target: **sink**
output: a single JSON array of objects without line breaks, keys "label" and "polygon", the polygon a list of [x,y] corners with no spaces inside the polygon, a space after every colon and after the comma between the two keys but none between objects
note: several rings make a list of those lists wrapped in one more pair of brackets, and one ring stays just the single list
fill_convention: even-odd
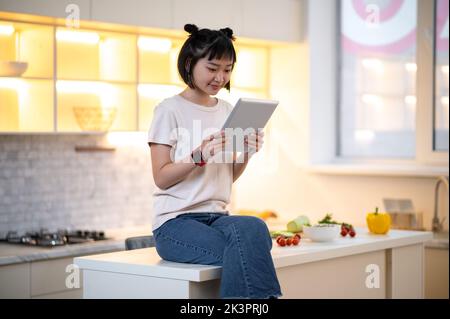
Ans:
[{"label": "sink", "polygon": [[436,239],[446,239],[448,242],[449,238],[449,233],[448,231],[445,231],[441,232],[436,232],[433,234],[433,238]]},{"label": "sink", "polygon": [[436,248],[449,249],[449,232],[447,231],[443,231],[441,232],[434,232],[433,235],[433,239],[425,244],[426,247],[432,248]]}]

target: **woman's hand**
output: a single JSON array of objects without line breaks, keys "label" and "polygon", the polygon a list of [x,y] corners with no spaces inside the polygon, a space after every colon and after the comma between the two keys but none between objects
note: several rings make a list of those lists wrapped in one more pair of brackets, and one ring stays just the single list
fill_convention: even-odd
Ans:
[{"label": "woman's hand", "polygon": [[203,141],[201,146],[203,159],[206,161],[213,157],[220,152],[225,150],[226,142],[225,135],[225,131],[223,130],[221,131],[211,135]]},{"label": "woman's hand", "polygon": [[226,145],[225,132],[226,131],[222,130],[209,136],[203,140],[201,145],[193,151],[195,157],[197,157],[194,161],[199,162],[201,160],[195,155],[201,153],[201,158],[203,162],[207,162],[213,157],[217,154],[225,150]]},{"label": "woman's hand", "polygon": [[244,152],[251,156],[257,152],[261,149],[264,143],[264,133],[262,130],[258,130],[256,133],[252,133],[244,137]]}]

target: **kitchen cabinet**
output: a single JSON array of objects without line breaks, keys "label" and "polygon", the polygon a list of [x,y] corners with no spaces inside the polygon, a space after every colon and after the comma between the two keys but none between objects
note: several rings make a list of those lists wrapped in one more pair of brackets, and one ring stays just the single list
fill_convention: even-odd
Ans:
[{"label": "kitchen cabinet", "polygon": [[139,78],[138,90],[139,108],[139,121],[138,125],[140,131],[147,131],[152,120],[154,107],[165,98],[177,94],[183,90],[184,84],[178,74],[177,64],[177,60],[179,52],[183,43],[181,39],[166,37],[157,37],[139,36],[138,42]]},{"label": "kitchen cabinet", "polygon": [[303,18],[304,14],[305,1],[301,0],[280,0],[276,1],[266,0],[243,0],[241,9],[242,11],[242,22],[241,29],[238,34],[245,37],[279,41],[294,42],[299,42],[303,41],[305,29],[302,23],[306,20]]},{"label": "kitchen cabinet", "polygon": [[27,0],[16,1],[12,0],[0,0],[0,11],[4,11],[33,14],[54,17],[65,18],[71,14],[66,12],[66,8],[70,3],[79,6],[80,19],[146,27],[182,30],[185,23],[194,23],[200,27],[217,28],[229,27],[233,29],[237,36],[269,40],[295,42],[303,41],[304,27],[302,26],[304,5],[305,1],[301,0],[232,0],[226,3],[219,0],[193,0],[189,1],[181,0],[125,0]]},{"label": "kitchen cabinet", "polygon": [[26,299],[31,298],[81,298],[82,294],[82,280],[83,276],[80,270],[80,284],[79,288],[70,288],[66,287],[66,278],[71,274],[66,271],[66,267],[73,263],[73,258],[61,258],[55,259],[0,266],[0,298],[22,298]]},{"label": "kitchen cabinet", "polygon": [[447,245],[447,248],[437,248],[427,247],[425,250],[426,259],[425,267],[426,271],[425,280],[425,297],[432,299],[449,299],[449,250]]},{"label": "kitchen cabinet", "polygon": [[56,87],[58,112],[57,123],[57,131],[64,132],[99,131],[107,130],[116,131],[130,131],[136,129],[136,75],[137,71],[136,52],[137,35],[122,34],[92,30],[75,31],[67,28],[56,28],[57,74]]},{"label": "kitchen cabinet", "polygon": [[33,131],[40,132],[51,131],[53,127],[53,74],[54,70],[53,65],[54,56],[53,43],[53,27],[49,26],[26,23],[8,22],[0,22],[3,31],[0,34],[0,76],[0,131],[13,132]]},{"label": "kitchen cabinet", "polygon": [[237,37],[255,38],[257,39],[292,42],[299,42],[303,40],[302,17],[303,13],[304,1],[298,0],[281,0],[277,1],[267,0],[234,0],[230,1],[225,5],[223,1],[217,0],[195,0],[191,1],[177,0],[173,0],[173,15],[174,17],[173,28],[182,30],[186,23],[193,23],[201,27],[213,28],[218,29],[226,27],[233,29]]},{"label": "kitchen cabinet", "polygon": [[0,0],[0,11],[5,11],[38,15],[65,18],[70,14],[65,12],[68,5],[73,4],[77,5],[79,8],[80,19],[86,20],[90,19],[91,15],[90,10],[90,0],[44,0],[46,1],[38,0],[22,0],[18,1],[14,0]]},{"label": "kitchen cabinet", "polygon": [[147,27],[163,28],[168,29],[172,27],[172,1],[162,0],[129,0],[125,1],[121,0],[92,0],[92,12],[91,19],[94,21],[98,21],[140,26]]},{"label": "kitchen cabinet", "polygon": [[[49,132],[90,133],[113,131],[147,131],[152,120],[153,109],[162,100],[183,90],[185,85],[178,74],[177,58],[185,37],[168,30],[137,29],[93,23],[87,23],[76,29],[63,26],[61,21],[39,17],[25,17],[11,13],[0,12],[0,61],[20,65],[20,60],[29,64],[24,73],[4,74],[0,66],[0,132],[17,133]],[[245,40],[236,41],[237,63],[231,78],[232,92],[220,92],[219,97],[233,104],[242,96],[260,98],[270,98],[269,65],[272,44]],[[186,4],[175,3],[181,11]],[[132,5],[140,6],[140,2],[131,1]],[[220,7],[218,2],[212,2],[212,6]],[[106,2],[101,1],[97,4],[107,6]],[[120,6],[116,1],[111,6]]]},{"label": "kitchen cabinet", "polygon": [[66,80],[82,80],[132,82],[136,82],[136,43],[137,39],[136,35],[114,33],[110,32],[102,32],[88,29],[78,30],[58,27],[56,30],[57,74],[57,79]]},{"label": "kitchen cabinet", "polygon": [[66,271],[67,266],[73,263],[73,258],[63,258],[59,259],[31,262],[31,298],[47,298],[47,296],[54,298],[64,298],[69,297],[76,298],[80,298],[82,294],[82,275],[80,271],[80,288],[70,288],[66,287],[66,278],[71,274]]},{"label": "kitchen cabinet", "polygon": [[22,264],[17,264],[2,266],[0,266],[0,299],[13,298],[30,298],[30,263],[24,263]]},{"label": "kitchen cabinet", "polygon": [[240,34],[242,23],[242,19],[241,0],[232,0],[225,3],[219,0],[193,0],[189,1],[181,0],[173,0],[173,15],[174,19],[172,27],[179,30],[183,30],[185,24],[190,23],[195,24],[200,28],[209,28],[218,29],[226,27],[233,29],[236,34]]},{"label": "kitchen cabinet", "polygon": [[270,53],[269,48],[261,47],[252,47],[243,45],[236,48],[237,62],[232,74],[231,80],[233,87],[244,90],[263,91],[268,85],[267,80],[268,82],[269,55]]},{"label": "kitchen cabinet", "polygon": [[108,131],[130,131],[135,130],[136,124],[136,90],[135,85],[129,84],[116,84],[101,82],[79,81],[58,81],[56,85],[57,91],[58,117],[58,132],[85,132]]}]

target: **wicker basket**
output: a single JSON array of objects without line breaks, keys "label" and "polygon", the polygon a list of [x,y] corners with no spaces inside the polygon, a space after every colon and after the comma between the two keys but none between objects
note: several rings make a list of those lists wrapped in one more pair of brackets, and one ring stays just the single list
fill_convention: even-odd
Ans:
[{"label": "wicker basket", "polygon": [[110,128],[114,121],[117,113],[117,108],[113,107],[106,107],[108,108],[97,107],[73,106],[73,111],[78,124],[81,129],[85,131],[106,131]]}]

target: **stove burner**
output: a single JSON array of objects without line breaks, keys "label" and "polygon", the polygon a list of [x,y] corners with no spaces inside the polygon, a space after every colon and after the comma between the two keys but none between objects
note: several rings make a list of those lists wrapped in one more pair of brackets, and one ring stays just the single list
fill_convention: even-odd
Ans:
[{"label": "stove burner", "polygon": [[41,229],[41,232],[28,232],[23,235],[19,235],[16,231],[9,231],[4,241],[9,243],[22,244],[36,246],[48,247],[61,246],[69,244],[74,244],[98,241],[99,240],[106,240],[104,231],[99,231],[77,230],[73,231],[63,230],[59,230],[56,232],[50,232],[46,229]]}]

